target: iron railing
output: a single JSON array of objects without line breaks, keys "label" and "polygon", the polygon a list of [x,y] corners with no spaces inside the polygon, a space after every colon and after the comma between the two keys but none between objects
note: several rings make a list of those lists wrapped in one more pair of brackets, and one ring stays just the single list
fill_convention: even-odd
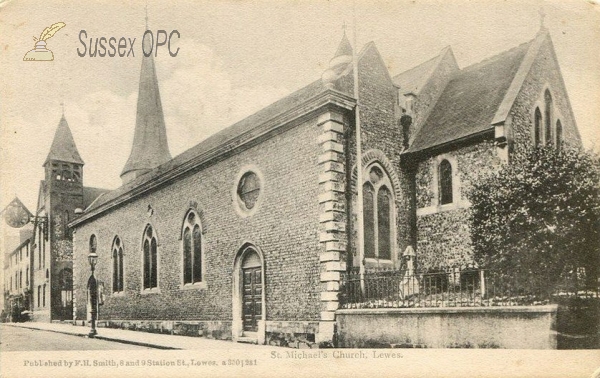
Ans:
[{"label": "iron railing", "polygon": [[539,305],[557,303],[562,299],[578,298],[582,299],[591,298],[600,299],[599,282],[581,278],[576,271],[566,275],[559,280],[553,280],[554,284],[551,288],[543,284],[547,282],[541,274],[533,274],[509,277],[486,269],[470,268],[450,268],[427,272],[410,274],[402,270],[378,270],[365,272],[362,276],[355,270],[343,274],[340,297],[341,308],[392,308],[415,307],[465,307],[498,306]]}]

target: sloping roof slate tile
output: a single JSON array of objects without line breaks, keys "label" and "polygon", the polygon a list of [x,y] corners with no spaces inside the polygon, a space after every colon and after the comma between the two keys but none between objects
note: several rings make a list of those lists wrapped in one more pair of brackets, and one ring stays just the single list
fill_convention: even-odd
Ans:
[{"label": "sloping roof slate tile", "polygon": [[522,62],[531,42],[529,42],[461,70],[456,75],[447,85],[428,118],[409,148],[406,152],[415,152],[439,145],[490,129],[492,120]]}]

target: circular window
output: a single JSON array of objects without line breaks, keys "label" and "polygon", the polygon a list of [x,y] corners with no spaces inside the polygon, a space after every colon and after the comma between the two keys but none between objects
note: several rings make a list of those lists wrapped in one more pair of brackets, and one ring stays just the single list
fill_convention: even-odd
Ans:
[{"label": "circular window", "polygon": [[235,211],[241,217],[245,218],[253,215],[260,207],[264,197],[265,181],[264,176],[259,168],[255,164],[243,165],[238,172],[231,188],[232,203]]},{"label": "circular window", "polygon": [[245,209],[250,210],[254,208],[258,199],[261,190],[260,185],[260,180],[254,172],[250,171],[245,173],[241,178],[238,184],[237,191],[238,197],[242,204]]}]

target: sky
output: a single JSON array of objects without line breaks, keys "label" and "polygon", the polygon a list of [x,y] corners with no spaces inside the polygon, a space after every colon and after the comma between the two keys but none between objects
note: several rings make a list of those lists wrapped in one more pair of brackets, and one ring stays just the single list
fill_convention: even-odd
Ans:
[{"label": "sky", "polygon": [[[112,189],[121,185],[119,175],[130,153],[135,123],[136,103],[141,60],[141,41],[145,26],[146,4],[150,30],[179,31],[180,38],[173,38],[171,50],[180,49],[176,57],[171,57],[164,46],[158,50],[156,65],[171,154],[176,156],[212,134],[319,78],[333,55],[342,36],[342,25],[347,24],[351,42],[355,13],[358,46],[374,41],[393,76],[436,56],[445,46],[451,46],[460,67],[464,67],[533,39],[540,26],[540,8],[545,14],[544,22],[550,31],[584,146],[600,152],[600,13],[597,6],[583,0],[539,1],[456,0],[452,1],[356,0],[354,12],[351,1],[299,0],[136,2],[105,0],[84,2],[47,0],[43,2],[0,0],[0,207],[4,207],[17,195],[32,212],[36,209],[39,182],[44,176],[43,165],[62,113],[61,103],[79,151],[84,161],[84,185]],[[133,57],[80,57],[77,52],[84,50],[79,35],[85,29],[88,38],[136,38]],[[60,21],[67,25],[46,42],[55,55],[53,62],[23,62],[23,55],[35,46],[33,36],[39,36],[44,28]]]}]

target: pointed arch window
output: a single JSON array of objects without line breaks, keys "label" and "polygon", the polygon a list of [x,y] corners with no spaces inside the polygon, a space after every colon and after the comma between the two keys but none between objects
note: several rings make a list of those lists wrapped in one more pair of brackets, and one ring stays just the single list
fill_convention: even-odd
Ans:
[{"label": "pointed arch window", "polygon": [[552,120],[553,116],[553,112],[552,97],[549,90],[547,88],[544,94],[544,113],[545,135],[545,143],[550,145],[553,141],[552,134],[552,126],[553,122]]},{"label": "pointed arch window", "polygon": [[157,264],[157,239],[153,227],[148,224],[144,232],[143,245],[143,289],[152,289],[158,287],[158,282],[157,275],[158,271]]},{"label": "pointed arch window", "polygon": [[537,106],[534,113],[534,144],[536,147],[541,145],[542,137],[542,115],[540,110]]},{"label": "pointed arch window", "polygon": [[394,205],[392,193],[389,188],[391,188],[391,182],[388,176],[377,163],[368,168],[365,177],[366,181],[363,186],[364,256],[367,258],[375,258],[389,260],[392,258],[392,251],[394,243],[393,234]]},{"label": "pointed arch window", "polygon": [[560,120],[557,120],[556,125],[556,148],[560,149],[563,145],[563,130],[562,125]]},{"label": "pointed arch window", "polygon": [[124,291],[123,276],[124,271],[123,264],[123,246],[120,238],[116,236],[113,242],[112,251],[112,289],[113,293],[118,293]]},{"label": "pointed arch window", "polygon": [[197,283],[202,281],[202,240],[200,219],[196,211],[190,210],[186,216],[182,231],[183,247],[183,268],[184,284],[190,284]]},{"label": "pointed arch window", "polygon": [[440,203],[441,205],[453,203],[453,182],[452,165],[447,159],[443,159],[439,165],[439,183]]},{"label": "pointed arch window", "polygon": [[375,227],[375,212],[374,205],[375,203],[373,186],[368,182],[363,185],[363,206],[364,228],[364,238],[365,247],[364,257],[376,257]]}]

